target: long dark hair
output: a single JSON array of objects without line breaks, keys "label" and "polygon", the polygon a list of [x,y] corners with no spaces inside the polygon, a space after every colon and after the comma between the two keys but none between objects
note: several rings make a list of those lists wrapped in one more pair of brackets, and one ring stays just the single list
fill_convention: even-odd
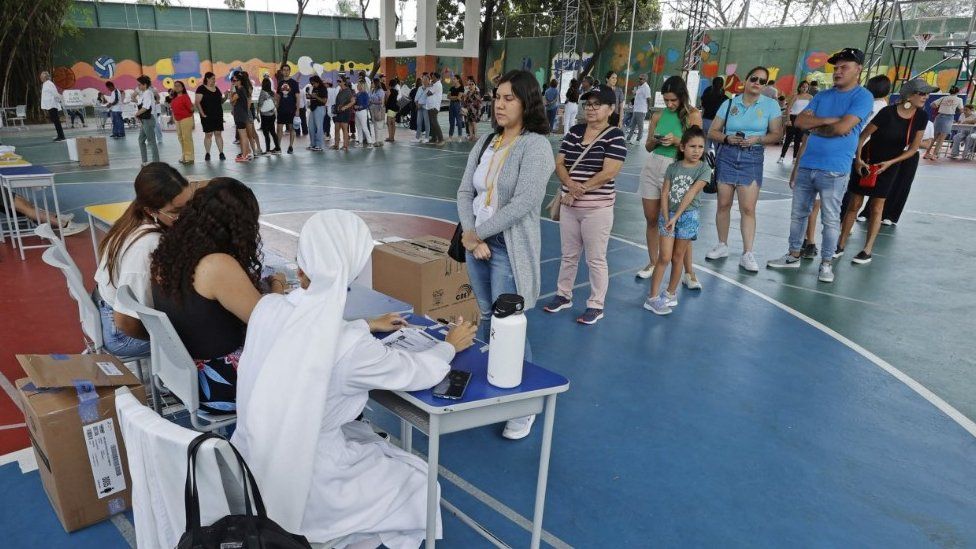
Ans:
[{"label": "long dark hair", "polygon": [[272,83],[269,77],[265,77],[262,81],[261,86],[262,91],[270,94],[273,93]]},{"label": "long dark hair", "polygon": [[[532,73],[522,70],[512,70],[503,75],[495,89],[496,97],[498,88],[505,82],[510,82],[513,94],[519,99],[523,108],[523,128],[527,131],[544,135],[549,134],[549,126],[545,111],[540,85]],[[500,126],[496,129],[496,133],[501,133],[504,129]]]},{"label": "long dark hair", "polygon": [[188,95],[188,92],[185,83],[181,81],[174,81],[172,90],[176,91],[176,85],[179,84],[179,85],[182,90],[182,92],[175,92],[179,95]]},{"label": "long dark hair", "polygon": [[679,118],[682,128],[687,128],[687,121],[690,110],[690,98],[687,86],[684,80],[679,76],[675,75],[666,79],[661,88],[662,95],[666,93],[672,93],[676,95],[680,104],[676,112]]},{"label": "long dark hair", "polygon": [[212,253],[225,253],[235,258],[256,287],[261,273],[260,241],[258,220],[260,212],[256,197],[248,187],[236,179],[225,177],[211,179],[208,185],[199,190],[185,207],[178,222],[164,235],[152,256],[151,273],[153,279],[167,295],[182,300],[192,289],[195,269],[202,258]]},{"label": "long dark hair", "polygon": [[[149,233],[161,232],[164,228],[152,219],[147,210],[158,210],[164,207],[188,187],[189,183],[180,172],[165,162],[153,162],[143,167],[135,178],[134,185],[136,196],[119,219],[112,226],[98,247],[99,260],[105,260],[111,283],[116,284],[119,259],[125,251],[124,247],[130,235],[136,234],[134,241]],[[140,229],[145,224],[152,224],[156,227]]]}]

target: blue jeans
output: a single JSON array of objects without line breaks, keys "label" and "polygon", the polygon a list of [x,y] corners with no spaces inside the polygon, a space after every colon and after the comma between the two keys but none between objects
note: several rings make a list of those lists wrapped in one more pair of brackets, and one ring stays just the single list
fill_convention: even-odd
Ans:
[{"label": "blue jeans", "polygon": [[150,341],[129,336],[117,328],[114,319],[114,310],[104,301],[98,302],[101,319],[103,342],[104,348],[113,355],[124,357],[132,357],[148,355],[150,351]]},{"label": "blue jeans", "polygon": [[789,242],[789,251],[799,253],[802,247],[809,217],[818,194],[821,199],[821,220],[823,227],[822,234],[821,253],[822,261],[831,263],[840,235],[840,214],[842,202],[849,178],[849,172],[831,172],[801,168],[797,172],[796,184],[793,193]]},{"label": "blue jeans", "polygon": [[[514,295],[518,293],[503,233],[499,233],[485,240],[491,252],[491,257],[487,260],[478,260],[470,252],[466,252],[466,263],[469,276],[478,304],[481,315],[477,337],[484,342],[488,341],[491,314],[493,302],[502,294],[510,293]],[[526,338],[525,353],[525,360],[532,362],[532,356],[528,338]]]},{"label": "blue jeans", "polygon": [[119,136],[124,136],[125,132],[123,116],[121,111],[110,111],[112,123],[112,135]]},{"label": "blue jeans", "polygon": [[416,129],[416,138],[420,139],[422,134],[428,139],[430,135],[429,115],[427,113],[426,107],[422,106],[418,106],[418,111]]},{"label": "blue jeans", "polygon": [[461,106],[459,101],[452,101],[449,106],[449,136],[453,136],[455,127],[457,127],[458,136],[461,136],[465,126],[461,114]]},{"label": "blue jeans", "polygon": [[555,125],[555,121],[557,116],[558,110],[558,106],[553,108],[547,109],[547,117],[551,133],[552,132],[556,132]]},{"label": "blue jeans", "polygon": [[323,145],[323,138],[325,114],[325,107],[321,106],[310,112],[310,116],[308,121],[310,140],[310,146],[321,148]]},{"label": "blue jeans", "polygon": [[162,141],[163,138],[162,133],[162,125],[160,121],[160,116],[154,116],[155,126],[154,130],[157,143]]}]

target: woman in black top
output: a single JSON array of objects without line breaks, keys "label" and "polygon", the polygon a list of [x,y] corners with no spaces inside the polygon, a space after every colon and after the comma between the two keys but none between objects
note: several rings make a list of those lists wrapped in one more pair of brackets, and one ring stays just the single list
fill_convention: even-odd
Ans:
[{"label": "woman in black top", "polygon": [[851,229],[865,197],[869,197],[870,216],[868,233],[863,250],[851,259],[854,264],[868,264],[872,259],[872,250],[881,225],[885,201],[897,177],[903,161],[914,155],[918,151],[928,119],[924,106],[930,92],[936,89],[919,79],[903,83],[899,103],[882,108],[867,125],[861,133],[855,158],[855,171],[862,176],[876,170],[876,181],[872,186],[862,177],[850,184],[851,202],[845,211],[836,257],[842,254]]},{"label": "woman in black top", "polygon": [[205,134],[204,143],[206,152],[205,160],[210,161],[210,148],[212,140],[216,140],[220,160],[225,160],[222,133],[224,129],[223,109],[222,105],[226,99],[215,83],[215,76],[213,72],[206,72],[203,82],[196,90],[196,109],[200,113],[201,125]]},{"label": "woman in black top", "polygon": [[292,89],[290,82],[294,80],[289,80],[281,83],[279,87],[277,114],[277,131],[279,143],[283,140],[283,132],[287,131],[289,139],[288,154],[292,154],[295,137],[294,119],[297,111],[298,90]]},{"label": "woman in black top", "polygon": [[453,137],[456,126],[459,140],[461,137],[466,125],[465,121],[461,114],[461,96],[464,92],[464,88],[461,84],[460,78],[456,77],[453,82],[454,86],[450,87],[448,92],[449,104],[449,137]]},{"label": "woman in black top", "polygon": [[[212,180],[186,204],[178,221],[164,234],[152,256],[151,269],[153,302],[156,309],[166,313],[199,370],[201,408],[218,412],[233,412],[236,408],[236,369],[245,338],[247,321],[261,296],[257,288],[262,267],[260,262],[259,209],[255,196],[247,186],[232,178],[220,177]],[[272,279],[272,290],[283,291],[282,280]]]},{"label": "woman in black top", "polygon": [[400,82],[398,78],[393,78],[390,83],[385,105],[386,115],[386,120],[388,132],[388,138],[384,140],[391,143],[395,141],[396,118],[399,110],[398,98]]},{"label": "woman in black top", "polygon": [[[709,87],[705,89],[701,97],[701,101],[703,122],[703,129],[707,137],[707,135],[713,120],[722,103],[727,99],[724,89],[724,80],[720,77],[714,77]],[[710,140],[706,139],[706,148],[711,146]]]},{"label": "woman in black top", "polygon": [[247,128],[250,108],[250,90],[246,81],[239,71],[232,78],[232,83],[233,87],[230,93],[230,97],[232,104],[232,113],[238,136],[241,152],[234,160],[238,162],[249,162],[253,157],[251,153],[250,142]]}]

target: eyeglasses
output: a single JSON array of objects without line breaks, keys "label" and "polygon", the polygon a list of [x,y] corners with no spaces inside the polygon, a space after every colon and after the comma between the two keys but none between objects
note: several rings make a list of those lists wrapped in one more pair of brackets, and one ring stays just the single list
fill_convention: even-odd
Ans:
[{"label": "eyeglasses", "polygon": [[929,94],[928,92],[918,91],[917,91],[913,93],[913,95],[918,96],[928,96]]},{"label": "eyeglasses", "polygon": [[748,81],[752,83],[757,83],[761,85],[763,85],[767,84],[768,80],[757,76],[752,76],[748,78]]},{"label": "eyeglasses", "polygon": [[586,109],[595,110],[602,106],[602,103],[596,102],[585,102],[583,106],[585,110]]},{"label": "eyeglasses", "polygon": [[162,210],[158,210],[157,213],[166,217],[172,222],[174,222],[178,220],[180,216],[180,213],[169,213]]}]

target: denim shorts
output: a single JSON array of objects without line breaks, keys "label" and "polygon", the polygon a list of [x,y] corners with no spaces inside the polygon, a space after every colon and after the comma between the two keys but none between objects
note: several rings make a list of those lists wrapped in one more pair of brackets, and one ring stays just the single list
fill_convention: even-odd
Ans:
[{"label": "denim shorts", "polygon": [[754,182],[761,187],[762,183],[763,173],[764,147],[756,146],[745,148],[732,145],[721,145],[716,156],[716,163],[717,181],[720,183],[739,186],[748,186]]},{"label": "denim shorts", "polygon": [[684,240],[696,240],[697,238],[700,226],[700,219],[699,212],[696,208],[695,210],[686,210],[678,219],[676,223],[674,232],[667,231],[665,227],[665,222],[663,214],[659,216],[658,227],[660,236]]},{"label": "denim shorts", "polygon": [[938,114],[935,119],[934,124],[935,129],[934,130],[936,134],[943,134],[947,135],[951,133],[952,128],[954,121],[954,115],[950,114]]}]

